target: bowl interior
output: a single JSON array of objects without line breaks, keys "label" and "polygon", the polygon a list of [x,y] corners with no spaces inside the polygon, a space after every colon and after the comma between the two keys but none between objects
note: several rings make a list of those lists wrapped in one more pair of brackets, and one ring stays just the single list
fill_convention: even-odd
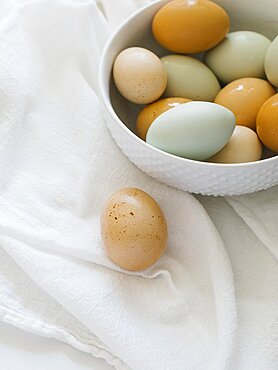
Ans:
[{"label": "bowl interior", "polygon": [[[104,70],[107,95],[115,112],[122,122],[133,132],[135,132],[135,124],[137,116],[142,107],[127,101],[118,92],[111,77],[113,63],[116,57],[123,49],[134,46],[140,46],[148,49],[152,51],[160,57],[170,54],[170,52],[162,48],[154,39],[152,35],[151,26],[152,20],[155,14],[162,6],[171,0],[162,0],[154,3],[142,9],[131,17],[117,30],[106,49]],[[215,0],[214,2],[222,6],[228,13],[231,19],[231,31],[244,30],[248,30],[258,32],[263,34],[270,39],[274,39],[278,34],[278,1],[272,0]],[[265,149],[264,158],[275,156],[275,154]],[[199,54],[194,56],[201,60],[204,54]]]}]

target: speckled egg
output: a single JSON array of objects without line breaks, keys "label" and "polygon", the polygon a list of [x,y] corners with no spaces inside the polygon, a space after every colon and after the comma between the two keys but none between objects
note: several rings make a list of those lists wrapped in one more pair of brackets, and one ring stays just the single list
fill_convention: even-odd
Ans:
[{"label": "speckled egg", "polygon": [[136,125],[136,131],[139,137],[145,141],[146,139],[147,132],[149,128],[155,119],[163,113],[177,106],[191,101],[191,100],[183,98],[173,97],[162,99],[150,104],[143,108],[143,109],[139,114],[137,118]]},{"label": "speckled egg", "polygon": [[224,40],[218,45],[206,53],[205,58],[205,62],[218,78],[225,83],[229,83],[237,79],[248,77],[263,78],[265,77],[264,63],[266,54],[271,42],[268,38],[258,33],[249,31],[236,31],[228,34]]},{"label": "speckled egg", "polygon": [[164,67],[159,58],[152,52],[146,49],[139,47],[132,47],[122,51],[117,57],[114,63],[113,70],[113,76],[115,84],[119,92],[128,100],[137,104],[148,104],[158,99],[162,95],[165,90],[167,82],[167,75]]},{"label": "speckled egg", "polygon": [[219,104],[231,110],[235,114],[237,125],[243,125],[255,130],[256,126],[256,121],[257,115],[261,107],[270,97],[276,93],[276,91],[270,83],[264,80],[255,78],[243,78],[245,79],[240,79],[233,82],[224,87],[215,98],[215,103]]},{"label": "speckled egg", "polygon": [[101,233],[108,257],[122,268],[132,271],[144,270],[154,264],[163,254],[166,248],[168,235],[166,221],[163,213],[159,205],[150,195],[139,189],[133,188],[126,188],[118,191],[111,196],[107,202],[103,211],[101,219]]},{"label": "speckled egg", "polygon": [[230,22],[229,17],[223,8],[211,1],[205,0],[174,0],[162,7],[156,14],[153,20],[152,28],[155,39],[165,48],[173,52],[187,54],[196,53],[210,49],[219,43],[225,36],[229,30]]}]

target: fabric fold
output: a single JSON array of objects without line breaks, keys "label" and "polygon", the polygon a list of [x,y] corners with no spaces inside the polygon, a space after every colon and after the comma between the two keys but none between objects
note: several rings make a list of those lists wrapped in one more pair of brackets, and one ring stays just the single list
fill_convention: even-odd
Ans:
[{"label": "fabric fold", "polygon": [[[97,73],[100,54],[105,41],[113,28],[123,17],[149,1],[115,1],[104,0],[97,5],[94,1],[52,0],[15,1],[13,9],[6,5],[6,17],[2,18],[0,29],[0,311],[0,319],[17,327],[42,335],[56,338],[92,355],[103,358],[118,369],[221,369],[246,369],[260,357],[258,364],[267,364],[269,370],[275,369],[275,327],[277,320],[278,296],[274,286],[266,292],[267,283],[278,281],[277,261],[264,249],[270,248],[273,256],[277,255],[277,208],[272,200],[277,198],[277,188],[256,195],[223,199],[198,197],[173,189],[155,181],[136,168],[121,152],[112,139],[106,127],[97,95]],[[106,199],[117,189],[130,186],[138,187],[152,195],[160,204],[165,214],[169,229],[169,244],[165,256],[155,265],[146,271],[135,273],[126,272],[107,259],[101,242],[99,218]],[[252,273],[260,258],[264,259],[264,266],[270,272],[263,277],[263,268],[258,269],[258,274]],[[256,332],[261,341],[270,341],[257,356]],[[267,310],[267,334],[262,333],[264,325],[263,310]],[[259,312],[255,312],[257,305],[261,305]],[[242,353],[239,346],[246,348]]]}]

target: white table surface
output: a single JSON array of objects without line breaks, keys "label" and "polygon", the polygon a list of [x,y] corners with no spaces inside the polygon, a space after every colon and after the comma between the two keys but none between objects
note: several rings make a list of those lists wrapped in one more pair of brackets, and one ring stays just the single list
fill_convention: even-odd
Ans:
[{"label": "white table surface", "polygon": [[101,359],[96,359],[91,355],[80,352],[69,346],[52,339],[45,338],[34,335],[2,323],[0,323],[0,370],[34,370],[38,369],[43,370],[111,370],[114,369]]}]

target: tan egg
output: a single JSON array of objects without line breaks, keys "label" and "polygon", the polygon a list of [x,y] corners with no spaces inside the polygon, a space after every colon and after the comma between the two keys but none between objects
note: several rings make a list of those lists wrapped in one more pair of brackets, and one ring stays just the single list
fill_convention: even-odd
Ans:
[{"label": "tan egg", "polygon": [[230,140],[226,146],[219,152],[208,160],[209,162],[218,163],[223,163],[230,164],[250,162],[259,161],[262,157],[262,145],[256,133],[252,130],[244,126],[236,126],[233,134]]},{"label": "tan egg", "polygon": [[137,118],[136,125],[136,130],[139,137],[145,141],[146,139],[147,132],[149,128],[155,119],[163,113],[181,104],[186,103],[192,101],[189,99],[174,97],[170,97],[172,98],[167,98],[159,100],[146,106],[139,114]]},{"label": "tan egg", "polygon": [[115,84],[119,92],[128,100],[137,104],[148,104],[158,99],[162,95],[166,88],[167,82],[167,75],[164,66],[158,57],[150,51],[146,49],[138,47],[133,47],[124,50],[118,55],[114,63],[113,70],[113,76]]},{"label": "tan egg", "polygon": [[154,37],[162,46],[171,51],[177,53],[189,54],[202,52],[211,48],[218,44],[225,36],[229,30],[230,22],[229,17],[223,8],[211,1],[205,0],[174,0],[162,7],[156,14],[153,20],[152,28]]},{"label": "tan egg", "polygon": [[240,125],[246,126],[254,130],[256,129],[256,120],[258,112],[264,103],[277,92],[270,83],[264,80],[256,78],[243,78],[230,83],[219,92],[215,99],[215,103],[223,106],[231,110],[235,115],[237,124]]},{"label": "tan egg", "polygon": [[149,195],[143,191],[135,188],[126,188],[118,191],[110,197],[106,204],[101,217],[101,231],[104,244],[109,258],[121,267],[131,271],[137,271],[146,269],[155,263],[163,254],[166,248],[168,236],[166,220],[161,209],[155,200]]}]

